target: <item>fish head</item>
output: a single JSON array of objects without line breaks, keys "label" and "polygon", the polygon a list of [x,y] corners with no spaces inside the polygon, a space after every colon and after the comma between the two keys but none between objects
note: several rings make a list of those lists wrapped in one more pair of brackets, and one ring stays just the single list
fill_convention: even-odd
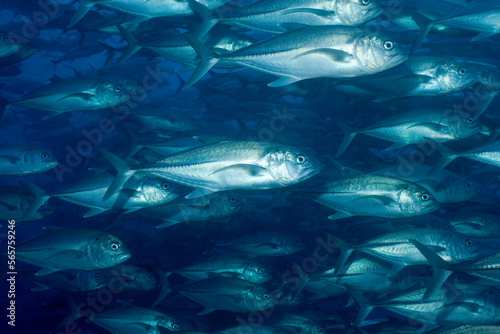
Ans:
[{"label": "fish head", "polygon": [[260,311],[268,309],[274,306],[274,303],[270,293],[262,286],[256,285],[256,286],[248,290],[245,295],[245,302],[247,307],[252,311]]},{"label": "fish head", "polygon": [[140,97],[146,93],[145,89],[135,80],[126,78],[128,79],[121,79],[107,80],[99,82],[96,88],[96,94],[97,98],[103,106],[112,107],[125,102],[134,97]]},{"label": "fish head", "polygon": [[33,55],[37,50],[32,46],[30,42],[24,39],[18,37],[10,33],[0,32],[0,56],[5,57],[16,54],[19,58],[25,59]]},{"label": "fish head", "polygon": [[449,130],[452,137],[456,140],[465,138],[481,132],[484,128],[479,119],[476,119],[467,113],[463,112],[449,111],[451,112],[446,112],[443,116],[445,121],[448,125]]},{"label": "fish head", "polygon": [[458,263],[462,262],[476,259],[481,256],[481,248],[479,240],[477,239],[470,238],[464,235],[462,235],[452,230],[450,230],[443,239],[447,253],[450,257],[448,259],[444,258],[446,260],[453,263]]},{"label": "fish head", "polygon": [[121,263],[127,260],[131,257],[131,254],[127,247],[117,238],[109,234],[105,233],[97,234],[93,239],[89,241],[88,249],[88,253],[90,257],[100,268],[105,268],[113,266]]},{"label": "fish head", "polygon": [[320,170],[322,166],[320,161],[307,151],[283,146],[278,148],[274,149],[267,153],[268,163],[268,169],[272,177],[279,183],[284,186],[292,185],[305,180],[317,174]]},{"label": "fish head", "polygon": [[79,275],[83,286],[89,290],[95,290],[103,287],[107,285],[107,281],[105,276],[103,272],[99,270],[94,270],[90,271],[81,271]]},{"label": "fish head", "polygon": [[[356,26],[367,22],[381,14],[384,11],[378,0],[338,0],[334,2],[334,7],[336,7],[331,10],[336,13],[338,17],[345,25],[352,26]],[[331,3],[331,0],[326,2]]]},{"label": "fish head", "polygon": [[270,267],[264,264],[259,263],[255,262],[250,262],[243,268],[243,275],[245,280],[258,284],[261,284],[271,280],[272,278],[272,271]]},{"label": "fish head", "polygon": [[143,178],[141,183],[140,192],[144,197],[144,199],[148,204],[153,205],[158,205],[166,203],[178,197],[179,193],[178,188],[174,186],[171,182],[161,178],[149,176]]},{"label": "fish head", "polygon": [[492,289],[487,289],[483,294],[485,307],[488,313],[493,319],[497,323],[500,319],[500,296],[497,289],[495,288],[490,288]]},{"label": "fish head", "polygon": [[150,291],[156,288],[158,280],[153,274],[148,271],[138,267],[129,265],[119,265],[121,266],[114,267],[113,274],[115,278],[119,277],[119,281],[124,282],[124,288],[129,291]]},{"label": "fish head", "polygon": [[210,205],[216,212],[218,216],[222,217],[231,215],[235,214],[239,212],[247,212],[254,208],[250,202],[245,198],[235,193],[223,192],[213,194],[215,195],[210,198]]},{"label": "fish head", "polygon": [[478,82],[481,78],[481,73],[483,68],[481,65],[470,62],[460,62],[452,60],[447,60],[440,63],[436,68],[435,77],[443,92],[453,92],[467,88]]},{"label": "fish head", "polygon": [[58,163],[51,153],[44,149],[30,148],[25,149],[23,157],[24,163],[27,169],[32,172],[41,172],[49,170],[55,167]]},{"label": "fish head", "polygon": [[402,63],[408,59],[408,53],[402,49],[400,45],[393,38],[380,34],[365,34],[358,39],[354,47],[354,54],[360,66],[370,73],[374,74],[394,67]]},{"label": "fish head", "polygon": [[163,314],[158,321],[157,324],[158,327],[162,327],[167,329],[170,331],[181,331],[181,326],[179,322],[175,319],[167,315]]},{"label": "fish head", "polygon": [[285,234],[281,237],[281,241],[279,243],[288,255],[294,254],[299,252],[305,249],[305,245],[299,239],[292,235]]},{"label": "fish head", "polygon": [[398,201],[401,212],[408,216],[413,216],[426,214],[434,211],[439,208],[439,203],[429,191],[423,187],[415,184],[406,184],[399,192],[398,197]]}]

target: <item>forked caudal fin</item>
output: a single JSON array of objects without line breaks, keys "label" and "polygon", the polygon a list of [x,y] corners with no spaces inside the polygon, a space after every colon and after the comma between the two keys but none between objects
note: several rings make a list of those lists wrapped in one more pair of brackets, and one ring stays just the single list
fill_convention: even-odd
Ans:
[{"label": "forked caudal fin", "polygon": [[28,191],[33,194],[35,198],[28,208],[23,214],[23,218],[28,217],[35,213],[51,196],[46,194],[42,189],[28,182],[20,180],[19,183]]},{"label": "forked caudal fin", "polygon": [[107,200],[114,194],[119,191],[128,180],[136,171],[130,169],[127,163],[117,156],[107,151],[100,149],[96,149],[101,155],[115,170],[116,174],[112,182],[103,197],[103,201]]},{"label": "forked caudal fin", "polygon": [[211,30],[213,26],[217,24],[219,20],[213,12],[209,8],[195,0],[187,0],[189,6],[196,14],[200,15],[203,19],[202,23],[197,28],[194,34],[199,38],[205,35],[207,32]]},{"label": "forked caudal fin", "polygon": [[353,129],[343,122],[337,119],[332,117],[332,120],[337,127],[343,132],[344,136],[342,141],[338,148],[337,152],[336,157],[338,157],[345,151],[352,141],[357,134],[357,133],[353,131]]},{"label": "forked caudal fin", "polygon": [[426,37],[436,22],[431,20],[422,14],[416,13],[413,17],[414,22],[420,27],[420,32],[418,37],[415,43],[412,48],[411,53],[412,53],[419,49],[423,41]]},{"label": "forked caudal fin", "polygon": [[91,10],[94,5],[95,4],[86,0],[79,0],[80,5],[77,11],[73,17],[68,25],[68,29],[69,28],[73,26],[82,20],[85,15]]},{"label": "forked caudal fin", "polygon": [[211,50],[197,39],[192,36],[188,34],[183,35],[186,40],[194,49],[201,59],[199,64],[195,71],[190,78],[186,83],[183,89],[189,88],[202,78],[212,67],[216,65],[219,61],[218,55]]},{"label": "forked caudal fin", "polygon": [[448,148],[441,144],[440,144],[429,138],[425,138],[426,142],[432,147],[436,149],[442,156],[437,162],[429,171],[426,175],[431,175],[437,171],[438,171],[444,168],[450,163],[454,160],[459,157],[459,154],[457,154],[453,152]]}]

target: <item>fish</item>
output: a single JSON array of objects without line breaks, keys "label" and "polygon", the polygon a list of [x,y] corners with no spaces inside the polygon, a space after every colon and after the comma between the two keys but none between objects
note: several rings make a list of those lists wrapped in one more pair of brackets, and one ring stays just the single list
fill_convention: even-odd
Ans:
[{"label": "fish", "polygon": [[[68,27],[71,27],[78,23],[96,4],[104,6],[110,9],[125,13],[132,14],[142,18],[151,18],[171,16],[184,16],[193,15],[194,13],[187,1],[178,1],[168,0],[168,2],[161,0],[149,0],[145,2],[141,0],[120,0],[116,1],[102,0],[79,0],[80,6],[68,25]],[[200,0],[201,3],[211,9],[219,7],[225,4],[229,0]]]},{"label": "fish", "polygon": [[450,26],[472,31],[477,32],[477,34],[471,41],[475,41],[484,39],[500,33],[500,28],[495,24],[496,20],[500,15],[500,5],[494,0],[473,3],[454,12],[450,13],[444,17],[434,21],[428,19],[424,16],[419,16],[417,22],[422,30],[418,38],[413,47],[413,51],[418,49],[432,27],[437,24]]},{"label": "fish", "polygon": [[230,241],[222,242],[217,245],[218,247],[229,248],[251,256],[266,256],[277,257],[289,255],[297,253],[303,250],[305,246],[298,238],[291,234],[274,232],[260,232],[255,234],[234,239]]},{"label": "fish", "polygon": [[[158,334],[161,333],[161,327],[173,332],[181,331],[182,327],[178,320],[167,314],[151,309],[135,306],[126,302],[122,302],[122,306],[120,307],[100,312],[95,316],[88,318],[93,322],[99,326],[111,332],[115,333],[119,332],[125,334],[141,332]],[[70,299],[70,303],[73,311],[72,315],[63,321],[63,324],[69,323],[87,315],[80,313],[74,300]]]},{"label": "fish", "polygon": [[102,231],[86,229],[55,227],[46,227],[43,229],[49,233],[29,241],[16,247],[16,259],[28,263],[43,267],[34,275],[39,276],[47,275],[62,270],[93,270],[107,268],[121,263],[129,259],[131,254],[126,246],[119,239],[112,235]]},{"label": "fish", "polygon": [[309,0],[291,1],[274,0],[268,1],[259,1],[244,7],[237,7],[232,11],[221,16],[217,15],[196,0],[189,0],[192,9],[203,17],[207,21],[202,29],[207,30],[218,22],[276,34],[286,32],[298,26],[332,26],[336,25],[349,26],[357,26],[367,22],[381,14],[383,9],[378,1],[370,0],[346,0],[324,1]]},{"label": "fish", "polygon": [[45,172],[52,169],[58,165],[58,161],[49,150],[43,148],[27,146],[4,146],[0,148],[0,175],[15,175],[19,176],[36,174]]},{"label": "fish", "polygon": [[321,168],[321,162],[306,150],[283,145],[263,142],[223,141],[214,144],[210,144],[199,147],[168,157],[153,164],[140,165],[136,167],[129,167],[126,162],[109,152],[99,149],[100,154],[117,170],[117,176],[106,192],[104,199],[115,192],[133,174],[140,171],[151,173],[183,185],[198,188],[185,198],[195,198],[208,195],[218,191],[244,189],[267,189],[280,188],[296,184],[317,174]]},{"label": "fish", "polygon": [[14,220],[18,223],[40,220],[46,218],[54,213],[54,208],[47,202],[43,203],[35,212],[28,214],[27,213],[35,199],[33,195],[23,187],[19,186],[8,186],[2,185],[0,188],[0,219],[5,220]]},{"label": "fish", "polygon": [[430,138],[437,142],[447,142],[454,141],[466,138],[478,133],[483,129],[483,125],[478,121],[469,115],[445,111],[439,108],[428,108],[430,109],[412,110],[395,115],[374,123],[364,128],[354,130],[343,122],[334,118],[334,121],[344,134],[343,140],[339,146],[337,153],[337,157],[341,155],[347,148],[356,135],[363,134],[373,137],[393,142],[393,144],[386,149],[389,150],[395,150],[413,144],[426,143],[426,138]]},{"label": "fish", "polygon": [[224,55],[218,55],[203,44],[191,36],[185,35],[186,39],[200,56],[201,61],[197,68],[184,87],[188,88],[198,81],[214,66],[219,62],[235,64],[278,76],[278,80],[272,82],[267,86],[276,87],[288,85],[305,79],[330,77],[335,78],[351,78],[380,72],[398,65],[407,60],[408,56],[394,40],[386,35],[375,33],[368,33],[360,28],[345,26],[321,26],[302,28],[278,35],[269,39]]},{"label": "fish", "polygon": [[97,171],[97,174],[67,187],[58,192],[48,193],[32,184],[20,180],[22,186],[32,193],[36,198],[27,211],[27,215],[36,211],[41,203],[45,203],[50,197],[56,197],[65,201],[86,207],[90,209],[84,216],[85,218],[100,214],[106,211],[115,209],[124,210],[128,213],[147,207],[163,204],[175,199],[178,195],[178,189],[165,180],[145,174],[138,173],[128,180],[120,190],[108,199],[103,201],[102,199],[108,187],[113,180],[113,176],[106,172]]},{"label": "fish", "polygon": [[30,92],[17,100],[9,103],[3,108],[3,117],[11,106],[19,106],[36,109],[44,110],[47,114],[46,118],[50,118],[65,112],[78,111],[90,111],[101,110],[111,108],[127,101],[134,96],[138,96],[145,93],[145,89],[139,86],[138,82],[132,79],[122,78],[109,79],[103,78],[76,78],[59,80]]},{"label": "fish", "polygon": [[269,265],[264,264],[254,260],[237,258],[226,258],[224,259],[217,259],[211,260],[173,271],[175,273],[196,281],[210,278],[211,277],[219,276],[237,278],[257,284],[262,284],[272,280],[272,271]]},{"label": "fish", "polygon": [[266,310],[274,305],[270,292],[265,288],[260,285],[239,279],[226,277],[212,277],[180,287],[177,291],[188,298],[202,305],[205,308],[198,315],[208,314],[216,310],[225,310],[244,313]]},{"label": "fish", "polygon": [[439,208],[439,204],[429,191],[418,184],[393,177],[367,174],[362,174],[349,177],[335,179],[320,185],[298,190],[293,190],[293,192],[311,197],[317,202],[338,211],[327,218],[334,220],[347,218],[355,216],[368,216],[390,218],[402,218],[422,215],[433,212]]},{"label": "fish", "polygon": [[11,66],[16,64],[34,55],[37,50],[32,45],[29,41],[19,36],[12,33],[8,33],[0,30],[0,66]]}]

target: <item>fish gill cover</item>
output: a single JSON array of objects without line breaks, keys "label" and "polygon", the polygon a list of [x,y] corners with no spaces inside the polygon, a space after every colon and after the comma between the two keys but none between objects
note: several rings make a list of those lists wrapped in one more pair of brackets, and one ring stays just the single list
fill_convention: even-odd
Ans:
[{"label": "fish gill cover", "polygon": [[500,1],[494,0],[135,0],[1,0],[0,17],[0,173],[1,333],[222,333],[226,334],[323,333],[500,333],[500,211],[499,206],[500,134],[497,93],[500,89]]}]

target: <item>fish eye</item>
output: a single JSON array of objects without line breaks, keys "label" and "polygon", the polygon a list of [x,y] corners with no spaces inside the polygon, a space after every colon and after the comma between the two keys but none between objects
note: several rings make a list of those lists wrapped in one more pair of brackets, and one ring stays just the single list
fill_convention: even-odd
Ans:
[{"label": "fish eye", "polygon": [[230,203],[235,203],[236,202],[236,198],[234,196],[230,196],[229,195],[228,200]]},{"label": "fish eye", "polygon": [[384,44],[384,48],[387,50],[392,50],[394,47],[394,43],[391,41],[385,41]]},{"label": "fish eye", "polygon": [[51,156],[46,152],[43,152],[41,155],[43,159],[47,159]]},{"label": "fish eye", "polygon": [[473,246],[473,242],[471,240],[467,240],[466,243],[467,246],[469,247]]},{"label": "fish eye", "polygon": [[460,68],[458,72],[460,75],[464,75],[468,73],[468,70],[465,68]]},{"label": "fish eye", "polygon": [[430,199],[430,195],[425,193],[424,192],[421,196],[421,199],[424,201],[428,201]]},{"label": "fish eye", "polygon": [[9,35],[5,35],[4,38],[5,41],[9,42],[11,40],[11,36]]},{"label": "fish eye", "polygon": [[123,89],[119,86],[116,86],[114,89],[116,93],[120,93],[122,90]]},{"label": "fish eye", "polygon": [[111,242],[110,248],[113,250],[117,250],[121,247],[120,246],[118,243],[114,242],[112,244]]},{"label": "fish eye", "polygon": [[[323,327],[322,329],[321,327],[316,330],[321,333],[323,332]],[[369,0],[368,1],[369,3]]]},{"label": "fish eye", "polygon": [[265,293],[265,295],[264,293],[262,297],[264,298],[262,299],[266,299],[266,300],[270,298],[269,294]]},{"label": "fish eye", "polygon": [[100,273],[96,273],[95,277],[97,281],[98,280],[101,280],[102,279],[102,275]]},{"label": "fish eye", "polygon": [[303,155],[298,155],[296,159],[297,163],[301,164],[305,163],[306,159]]},{"label": "fish eye", "polygon": [[170,188],[170,185],[167,183],[162,183],[161,188],[164,190],[166,190]]},{"label": "fish eye", "polygon": [[263,274],[265,271],[265,269],[264,268],[260,268],[259,271],[259,273]]},{"label": "fish eye", "polygon": [[466,187],[469,188],[472,186],[472,183],[468,181],[466,181],[465,184]]},{"label": "fish eye", "polygon": [[174,330],[178,330],[180,328],[178,324],[177,323],[173,323],[175,324],[172,324],[172,329]]},{"label": "fish eye", "polygon": [[470,124],[474,123],[474,119],[473,118],[469,118],[465,121],[469,124]]},{"label": "fish eye", "polygon": [[365,5],[366,5],[370,4],[371,0],[362,0],[362,4]]},{"label": "fish eye", "polygon": [[149,276],[148,279],[150,281],[155,281],[155,277],[153,276]]}]

